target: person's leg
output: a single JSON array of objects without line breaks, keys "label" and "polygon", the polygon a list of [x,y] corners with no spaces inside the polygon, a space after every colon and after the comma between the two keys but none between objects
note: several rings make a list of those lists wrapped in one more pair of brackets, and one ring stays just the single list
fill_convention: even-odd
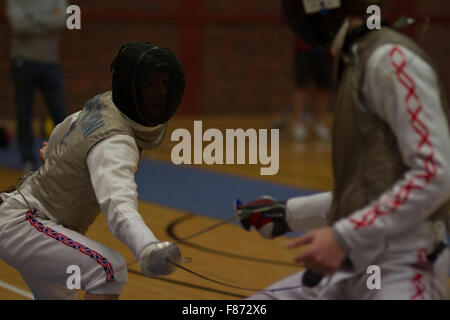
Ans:
[{"label": "person's leg", "polygon": [[315,115],[317,122],[321,123],[325,123],[326,121],[326,117],[328,113],[328,110],[333,97],[334,92],[329,88],[323,87],[316,87],[315,89],[314,96],[314,100],[316,104],[316,111]]},{"label": "person's leg", "polygon": [[[8,198],[0,208],[2,218],[0,240],[0,258],[20,272],[24,278],[37,299],[61,299],[74,298],[69,293],[68,283],[76,277],[79,281],[80,289],[86,291],[86,299],[103,299],[118,298],[127,279],[127,269],[123,257],[115,251],[72,230],[68,229],[49,220],[37,212],[27,211],[19,199]],[[71,270],[79,270],[78,274]],[[64,289],[65,285],[68,290]]]},{"label": "person's leg", "polygon": [[320,140],[325,141],[331,141],[331,136],[329,128],[327,124],[327,117],[329,105],[331,100],[333,96],[333,92],[328,89],[318,87],[314,87],[313,99],[315,102],[314,108],[315,110],[315,126],[314,130],[316,135]]},{"label": "person's leg", "polygon": [[309,294],[301,289],[301,279],[303,275],[304,271],[301,271],[285,278],[269,286],[262,291],[256,293],[246,298],[246,300],[301,300],[312,299],[313,295]]},{"label": "person's leg", "polygon": [[297,123],[304,123],[305,121],[305,110],[307,105],[309,93],[309,89],[306,87],[300,87],[296,88],[293,94],[292,102],[293,108],[293,120]]},{"label": "person's leg", "polygon": [[11,73],[14,89],[14,96],[16,111],[16,123],[17,141],[22,162],[24,166],[34,165],[35,157],[33,154],[34,137],[33,132],[32,122],[34,95],[34,89],[36,77],[35,66],[20,59],[13,59],[11,65]]},{"label": "person's leg", "polygon": [[332,74],[332,59],[326,54],[314,56],[315,80],[315,87],[313,93],[314,108],[316,125],[315,126],[315,132],[318,138],[325,141],[329,141],[331,139],[328,127],[326,123],[326,117],[327,117],[329,108],[334,97],[334,89]]},{"label": "person's leg", "polygon": [[53,120],[55,126],[64,120],[67,115],[67,108],[65,98],[64,83],[63,85],[62,73],[59,64],[52,64],[50,65],[42,65],[39,71],[38,85],[41,90],[49,109],[49,112]]},{"label": "person's leg", "polygon": [[352,275],[348,273],[341,272],[325,277],[314,287],[310,288],[302,285],[302,279],[305,271],[304,270],[285,278],[269,286],[265,289],[246,298],[246,300],[330,300],[347,299],[347,284],[348,280]]},{"label": "person's leg", "polygon": [[[51,283],[51,282],[39,279],[32,279],[29,275],[25,274],[21,274],[24,280],[32,292],[33,295],[36,300],[78,300],[77,291],[73,289],[69,289],[66,284],[62,285],[57,283]],[[86,293],[84,297],[85,300],[118,300],[121,295],[115,294],[92,294]]]},{"label": "person's leg", "polygon": [[380,264],[380,288],[369,288],[367,284],[370,274],[365,274],[351,283],[352,290],[350,290],[351,295],[351,299],[366,300],[444,300],[448,299],[447,294],[448,264],[443,261],[443,259],[448,259],[448,253],[445,253],[446,257],[442,257],[442,259],[428,269],[418,268],[408,265],[402,265]]},{"label": "person's leg", "polygon": [[444,300],[448,299],[447,294],[447,287],[449,264],[449,255],[447,249],[435,263],[427,266],[393,266],[389,265],[381,266],[382,277],[381,286],[380,290],[375,290],[373,299],[388,300]]},{"label": "person's leg", "polygon": [[353,299],[406,300],[448,299],[447,293],[448,273],[450,267],[449,250],[445,249],[437,256],[435,261],[429,256],[438,247],[437,243],[446,241],[446,231],[443,223],[427,221],[389,239],[385,243],[386,251],[372,264],[378,266],[378,272],[379,287],[370,289],[368,284],[374,284],[375,272],[369,272],[364,274],[352,284]]},{"label": "person's leg", "polygon": [[296,88],[292,96],[292,102],[293,132],[294,138],[298,141],[303,141],[308,137],[308,131],[305,122],[305,111],[308,101],[310,90],[309,80],[311,76],[311,70],[310,66],[311,54],[306,52],[301,52],[297,51],[295,58],[295,74],[296,76],[295,81]]},{"label": "person's leg", "polygon": [[74,290],[70,290],[66,285],[62,285],[48,282],[43,280],[37,280],[32,278],[28,275],[21,274],[24,280],[32,292],[35,300],[77,300],[77,292]]}]

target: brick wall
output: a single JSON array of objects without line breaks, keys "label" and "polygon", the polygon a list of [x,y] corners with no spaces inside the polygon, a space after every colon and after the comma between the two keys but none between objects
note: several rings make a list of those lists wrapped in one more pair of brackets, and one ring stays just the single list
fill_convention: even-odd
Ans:
[{"label": "brick wall", "polygon": [[[70,3],[80,5],[82,12],[82,31],[64,31],[61,40],[61,54],[68,105],[71,112],[78,110],[86,100],[99,92],[109,90],[110,84],[109,64],[122,43],[144,40],[172,48],[180,58],[185,68],[188,78],[186,97],[180,111],[187,113],[264,113],[276,111],[289,104],[293,81],[292,62],[293,36],[280,19],[280,0],[107,0],[75,0]],[[389,5],[388,15],[398,16],[399,10],[410,10],[434,16],[423,45],[435,60],[450,97],[450,63],[447,58],[450,48],[450,41],[443,41],[450,31],[450,2],[446,0],[397,0],[398,6]],[[5,1],[0,1],[0,119],[14,117],[11,83],[9,77],[9,47],[10,31],[5,18]],[[41,99],[38,95],[36,114],[47,114]],[[413,34],[418,35],[421,29],[416,27]]]}]

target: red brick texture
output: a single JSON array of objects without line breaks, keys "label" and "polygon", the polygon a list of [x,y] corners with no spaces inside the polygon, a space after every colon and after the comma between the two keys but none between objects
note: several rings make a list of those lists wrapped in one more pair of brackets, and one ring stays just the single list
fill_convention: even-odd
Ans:
[{"label": "red brick texture", "polygon": [[[187,75],[187,91],[180,112],[204,114],[257,113],[270,113],[278,111],[290,103],[293,86],[293,59],[294,37],[281,20],[281,1],[276,0],[110,0],[77,0],[70,3],[80,6],[82,15],[81,30],[65,30],[62,34],[60,51],[69,112],[78,111],[87,100],[99,92],[109,90],[111,81],[109,67],[112,59],[121,45],[128,42],[143,40],[173,49],[182,62]],[[436,63],[448,94],[450,95],[450,63],[447,57],[450,50],[450,42],[444,40],[450,31],[450,2],[446,0],[398,0],[399,6],[388,6],[389,15],[399,16],[401,10],[410,10],[419,15],[432,15],[432,20],[423,44]],[[5,1],[0,1],[0,119],[14,118],[14,111],[10,78],[9,54],[10,32],[5,15]],[[47,114],[40,97],[34,110],[36,115]],[[418,37],[421,28],[415,27],[413,35]]]}]

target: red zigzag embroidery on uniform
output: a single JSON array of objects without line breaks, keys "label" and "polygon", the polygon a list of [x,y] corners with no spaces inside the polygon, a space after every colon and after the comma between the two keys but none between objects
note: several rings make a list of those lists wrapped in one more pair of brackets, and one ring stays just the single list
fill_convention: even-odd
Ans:
[{"label": "red zigzag embroidery on uniform", "polygon": [[35,208],[34,210],[29,209],[26,214],[26,218],[33,227],[38,231],[58,241],[63,244],[80,252],[88,256],[96,262],[101,265],[104,270],[106,274],[106,282],[110,282],[114,281],[114,274],[112,266],[108,260],[104,257],[95,251],[87,247],[48,227],[47,227],[37,220],[34,215],[36,212]]},{"label": "red zigzag embroidery on uniform", "polygon": [[424,294],[426,289],[425,284],[422,282],[423,274],[417,272],[411,280],[411,281],[415,288],[416,292],[411,296],[410,300],[420,299],[424,300],[425,298]]},{"label": "red zigzag embroidery on uniform", "polygon": [[[395,212],[401,206],[407,202],[412,191],[422,189],[423,187],[414,183],[418,180],[424,180],[427,185],[435,176],[437,171],[437,167],[434,160],[434,153],[433,146],[429,138],[429,128],[420,120],[420,115],[423,109],[421,100],[416,91],[415,82],[405,70],[407,63],[404,53],[400,48],[394,46],[389,53],[390,61],[396,72],[396,79],[407,91],[404,101],[407,111],[410,116],[410,124],[414,131],[420,138],[417,149],[423,151],[427,147],[426,156],[422,158],[423,164],[424,174],[416,174],[407,181],[395,195],[394,199],[390,199],[377,203],[369,210],[364,214],[361,220],[350,218],[349,221],[353,223],[355,230],[365,227],[371,226],[379,216],[386,215]],[[382,205],[387,206],[383,211],[381,208]]]}]

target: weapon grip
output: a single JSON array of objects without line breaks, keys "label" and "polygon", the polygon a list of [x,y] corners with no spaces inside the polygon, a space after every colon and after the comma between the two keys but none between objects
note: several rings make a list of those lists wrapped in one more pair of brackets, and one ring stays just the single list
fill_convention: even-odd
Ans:
[{"label": "weapon grip", "polygon": [[322,279],[322,275],[316,273],[308,269],[305,272],[303,275],[302,282],[303,285],[311,288],[316,286],[321,280]]}]

